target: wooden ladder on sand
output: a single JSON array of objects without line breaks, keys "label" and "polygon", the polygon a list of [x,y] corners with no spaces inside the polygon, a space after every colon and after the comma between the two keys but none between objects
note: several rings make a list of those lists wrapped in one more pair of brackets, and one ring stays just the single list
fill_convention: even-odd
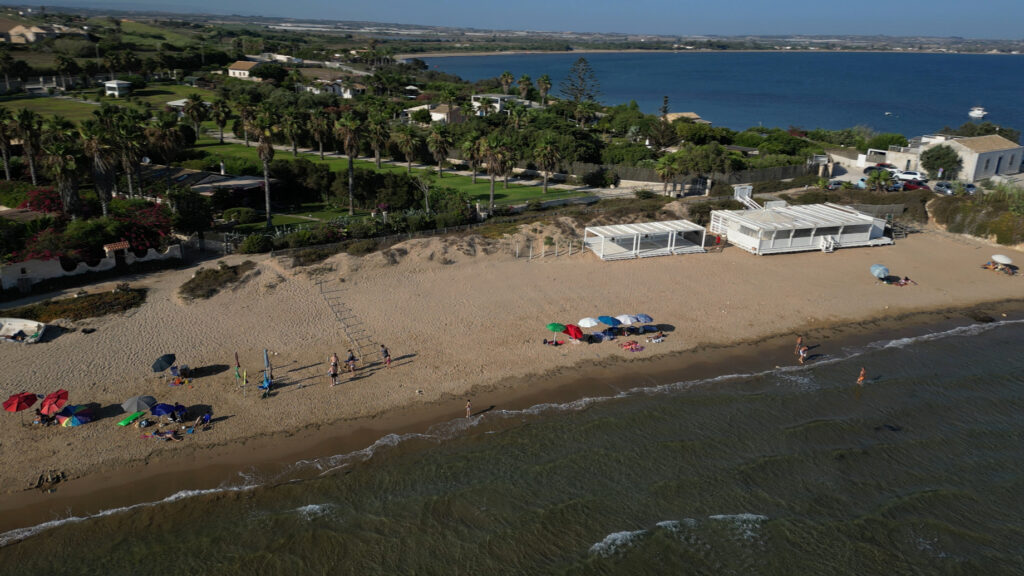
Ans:
[{"label": "wooden ladder on sand", "polygon": [[363,322],[345,302],[344,297],[345,290],[339,281],[336,286],[330,286],[328,281],[322,279],[317,282],[321,296],[335,315],[336,319],[342,327],[352,349],[360,359],[366,354],[374,351],[374,342],[371,336],[367,331]]}]

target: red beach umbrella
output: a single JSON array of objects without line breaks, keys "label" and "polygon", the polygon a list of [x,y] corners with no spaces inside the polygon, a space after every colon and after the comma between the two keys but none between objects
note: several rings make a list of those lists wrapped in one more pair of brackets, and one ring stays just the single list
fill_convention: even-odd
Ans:
[{"label": "red beach umbrella", "polygon": [[582,339],[583,335],[582,331],[579,327],[575,325],[569,324],[568,326],[567,324],[563,333],[567,334],[570,338],[580,340],[578,339]]},{"label": "red beach umbrella", "polygon": [[43,399],[40,412],[45,415],[52,415],[61,410],[68,401],[68,392],[64,388],[48,395]]},{"label": "red beach umbrella", "polygon": [[26,409],[32,406],[37,401],[37,395],[30,393],[24,392],[10,396],[7,400],[3,402],[3,407],[5,411],[14,412],[18,412]]}]

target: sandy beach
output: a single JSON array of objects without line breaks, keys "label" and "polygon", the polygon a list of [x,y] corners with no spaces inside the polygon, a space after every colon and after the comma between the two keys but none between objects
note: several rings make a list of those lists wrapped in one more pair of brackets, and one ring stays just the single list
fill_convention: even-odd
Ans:
[{"label": "sandy beach", "polygon": [[[688,362],[695,373],[715,373],[743,361],[771,364],[795,362],[791,343],[797,333],[807,334],[828,355],[828,341],[856,322],[870,340],[893,336],[905,315],[988,305],[987,314],[1016,313],[1024,281],[979,268],[993,252],[1018,253],[983,241],[930,230],[885,247],[758,257],[734,247],[715,253],[605,263],[588,253],[527,262],[504,252],[497,242],[474,236],[412,240],[362,258],[341,254],[308,268],[291,268],[283,258],[234,255],[223,259],[231,265],[251,258],[258,266],[243,284],[205,301],[184,302],[176,292],[198,267],[217,266],[216,261],[131,279],[131,285],[150,289],[146,304],[126,314],[81,321],[44,344],[0,347],[0,393],[27,391],[44,394],[65,387],[73,404],[97,403],[110,416],[77,428],[30,426],[31,412],[4,414],[0,426],[0,511],[84,498],[93,506],[173,492],[230,477],[248,465],[275,461],[285,454],[325,455],[342,448],[357,449],[388,433],[461,417],[468,397],[476,410],[511,401],[528,404],[549,396],[570,400],[595,391],[581,386],[562,388],[569,381],[599,385],[604,371],[657,372],[661,361]],[[612,343],[543,346],[548,322],[574,323],[585,316],[647,313],[670,331],[666,341],[632,354]],[[121,401],[141,393],[192,407],[195,413],[211,406],[216,425],[178,443],[143,437],[144,430],[116,426]],[[326,362],[333,351],[343,359],[351,345],[328,300],[345,304],[347,324],[367,335],[354,378],[343,374],[339,387],[329,387]],[[233,374],[235,352],[252,380],[258,378],[264,348],[270,351],[277,387],[275,395],[261,400],[253,383],[242,393]],[[149,365],[165,352],[208,374],[183,386],[169,386],[166,374],[154,374]],[[867,271],[877,261],[919,283],[914,287],[881,286]],[[70,479],[51,495],[28,489],[47,470],[63,471]],[[148,483],[150,490],[97,494],[129,481]],[[375,349],[380,342],[388,346],[395,362],[386,369]],[[531,226],[540,237],[557,233],[559,222]],[[5,513],[2,529],[26,525],[26,519]],[[113,282],[87,287],[89,291],[110,290]]]}]

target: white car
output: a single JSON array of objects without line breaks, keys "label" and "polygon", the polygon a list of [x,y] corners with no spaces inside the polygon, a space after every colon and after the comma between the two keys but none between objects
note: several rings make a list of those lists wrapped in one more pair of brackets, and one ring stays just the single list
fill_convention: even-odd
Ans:
[{"label": "white car", "polygon": [[915,171],[901,171],[896,174],[896,178],[904,181],[913,180],[918,180],[922,182],[928,182],[928,177],[923,173]]}]

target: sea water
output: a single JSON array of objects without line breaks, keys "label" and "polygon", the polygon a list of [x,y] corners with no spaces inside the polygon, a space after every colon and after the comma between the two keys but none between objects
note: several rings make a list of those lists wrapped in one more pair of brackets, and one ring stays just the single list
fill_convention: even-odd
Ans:
[{"label": "sea water", "polygon": [[987,121],[1024,131],[1024,55],[787,52],[683,52],[679,53],[582,53],[530,54],[424,58],[430,69],[455,74],[469,81],[498,77],[507,70],[517,78],[526,73],[534,80],[547,73],[552,80],[551,94],[558,97],[560,84],[575,60],[584,56],[590,64],[600,87],[599,101],[609,106],[636,101],[643,112],[656,115],[666,95],[672,112],[693,111],[716,125],[738,130],[759,126],[840,129],[863,125],[879,132],[895,132],[911,137],[934,133],[946,126],[955,128],[970,120],[967,114],[971,107],[984,106],[989,113]]},{"label": "sea water", "polygon": [[[1024,355],[1020,354],[1024,323],[1011,321],[969,326],[896,341],[882,340],[855,348],[822,347],[811,365],[695,381],[680,373],[675,384],[634,388],[617,395],[457,419],[420,434],[386,436],[364,450],[295,463],[290,471],[270,478],[251,472],[230,486],[188,493],[87,518],[73,517],[0,535],[0,573],[9,574],[82,573],[283,574],[851,574],[1022,574],[1024,562]],[[863,387],[854,383],[862,366],[868,374]]]}]

